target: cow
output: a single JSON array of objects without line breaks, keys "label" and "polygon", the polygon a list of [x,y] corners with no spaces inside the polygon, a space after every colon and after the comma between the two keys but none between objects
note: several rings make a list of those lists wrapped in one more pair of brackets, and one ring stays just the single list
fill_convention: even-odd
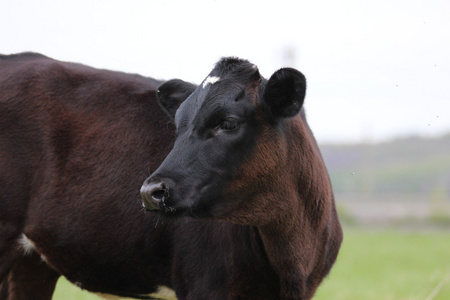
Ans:
[{"label": "cow", "polygon": [[135,75],[96,69],[79,64],[60,62],[35,53],[0,56],[0,299],[51,299],[55,284],[61,274],[81,288],[94,292],[139,298],[157,292],[159,287],[171,287],[172,241],[170,237],[173,225],[158,223],[158,217],[144,211],[142,205],[139,190],[145,178],[157,168],[170,151],[174,140],[174,128],[170,119],[156,100],[156,90],[162,81]]},{"label": "cow", "polygon": [[141,192],[144,206],[162,218],[172,220],[176,228],[173,233],[172,287],[179,299],[311,299],[322,280],[329,272],[336,259],[342,239],[342,231],[336,210],[331,183],[317,144],[307,123],[303,106],[306,90],[306,79],[302,73],[292,68],[283,68],[277,71],[267,80],[260,75],[258,68],[247,60],[231,57],[220,60],[202,83],[192,92],[192,84],[177,80],[166,81],[158,89],[158,97],[161,104],[173,119],[176,127],[176,137],[172,150],[157,169],[142,185]]},{"label": "cow", "polygon": [[162,81],[135,75],[96,69],[82,65],[57,61],[38,54],[25,53],[0,57],[0,299],[51,299],[57,279],[62,275],[81,288],[92,292],[144,299],[169,298],[171,289],[178,299],[309,299],[336,259],[342,235],[334,204],[331,185],[317,146],[306,122],[302,105],[306,84],[302,75],[291,69],[281,69],[267,81],[260,76],[256,67],[246,61],[231,58],[220,61],[200,86],[178,80]]}]

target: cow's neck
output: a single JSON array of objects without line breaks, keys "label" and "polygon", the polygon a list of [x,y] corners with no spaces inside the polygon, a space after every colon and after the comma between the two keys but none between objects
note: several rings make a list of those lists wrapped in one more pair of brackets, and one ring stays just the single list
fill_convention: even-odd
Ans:
[{"label": "cow's neck", "polygon": [[317,228],[312,228],[309,219],[301,213],[294,217],[294,214],[287,216],[278,222],[258,227],[259,232],[269,261],[272,267],[279,277],[280,283],[280,299],[311,299],[316,287],[311,285],[308,279],[314,270],[319,252],[321,252],[320,245],[320,234]]},{"label": "cow's neck", "polygon": [[[323,161],[313,143],[302,144],[301,152],[308,153],[308,160],[297,158],[299,150],[292,151],[288,157],[293,160],[285,164],[286,170],[293,168],[289,172],[294,173],[301,169],[299,176],[296,181],[291,181],[292,186],[286,186],[287,183],[280,181],[278,186],[285,185],[282,194],[278,191],[271,195],[265,195],[271,197],[273,201],[279,203],[277,215],[270,223],[258,227],[268,258],[273,268],[280,278],[280,290],[282,299],[310,299],[314,293],[321,279],[315,279],[317,272],[322,272],[320,265],[326,250],[327,226],[330,220],[330,202],[332,198],[332,192]],[[290,203],[287,207],[284,203]],[[297,160],[298,164],[292,163]]]}]

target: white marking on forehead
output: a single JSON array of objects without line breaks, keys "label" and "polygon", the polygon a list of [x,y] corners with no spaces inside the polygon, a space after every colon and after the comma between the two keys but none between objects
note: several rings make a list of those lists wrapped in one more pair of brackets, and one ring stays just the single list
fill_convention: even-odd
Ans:
[{"label": "white marking on forehead", "polygon": [[203,88],[204,88],[209,84],[213,84],[220,80],[220,77],[214,76],[209,76],[204,80],[203,84]]},{"label": "white marking on forehead", "polygon": [[36,247],[34,243],[34,242],[27,238],[25,234],[21,234],[23,235],[18,239],[18,244],[20,249],[23,251],[24,255],[29,255],[33,252],[36,251]]}]

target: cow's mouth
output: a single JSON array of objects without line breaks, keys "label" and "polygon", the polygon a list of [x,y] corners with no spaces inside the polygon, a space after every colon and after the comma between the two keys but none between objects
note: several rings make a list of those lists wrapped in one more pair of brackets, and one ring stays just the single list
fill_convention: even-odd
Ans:
[{"label": "cow's mouth", "polygon": [[150,195],[142,194],[142,205],[145,209],[147,211],[166,217],[179,217],[184,215],[188,215],[189,208],[185,207],[178,207],[171,205],[166,201],[169,197],[168,190],[160,190],[155,192]]},{"label": "cow's mouth", "polygon": [[144,204],[146,211],[150,212],[163,218],[172,219],[176,219],[182,217],[188,216],[192,216],[189,209],[185,208],[178,208],[167,206],[166,207],[163,203],[158,209],[148,209]]}]

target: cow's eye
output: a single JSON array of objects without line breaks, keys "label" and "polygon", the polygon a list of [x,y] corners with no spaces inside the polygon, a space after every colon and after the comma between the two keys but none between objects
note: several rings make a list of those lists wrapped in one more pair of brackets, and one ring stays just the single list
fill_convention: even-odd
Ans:
[{"label": "cow's eye", "polygon": [[230,119],[226,119],[219,124],[216,128],[216,132],[224,131],[225,132],[231,132],[237,130],[239,126],[238,120],[231,118]]}]

